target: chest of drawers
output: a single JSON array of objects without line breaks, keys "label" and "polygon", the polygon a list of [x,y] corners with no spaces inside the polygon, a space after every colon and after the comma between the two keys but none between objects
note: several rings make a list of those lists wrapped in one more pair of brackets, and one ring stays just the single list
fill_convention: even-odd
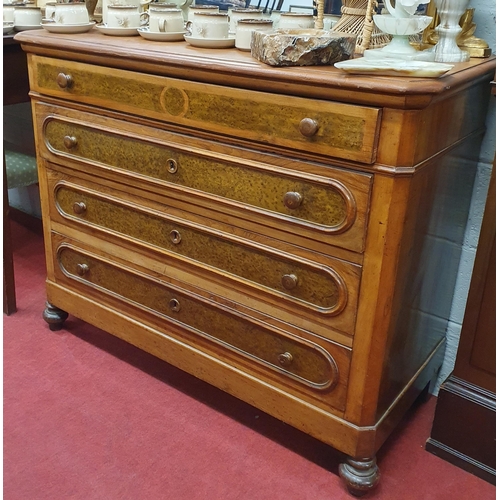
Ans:
[{"label": "chest of drawers", "polygon": [[449,75],[437,80],[352,77],[331,68],[270,68],[235,50],[210,51],[179,44],[159,46],[136,37],[118,40],[95,33],[68,36],[25,31],[17,36],[28,55],[47,258],[47,305],[44,316],[52,330],[61,328],[69,312],[236,396],[347,454],[339,472],[354,495],[366,492],[379,481],[376,452],[420,392],[432,381],[442,361],[446,326],[475,173],[494,60],[460,64]]}]

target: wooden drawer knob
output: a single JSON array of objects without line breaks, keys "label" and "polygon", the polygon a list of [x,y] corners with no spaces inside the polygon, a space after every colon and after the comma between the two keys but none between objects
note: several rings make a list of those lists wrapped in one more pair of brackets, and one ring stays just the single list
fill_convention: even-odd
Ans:
[{"label": "wooden drawer knob", "polygon": [[170,237],[171,241],[175,244],[179,244],[181,241],[181,236],[180,232],[176,230],[172,230],[170,233]]},{"label": "wooden drawer knob", "polygon": [[63,140],[64,145],[67,149],[71,149],[77,146],[77,141],[76,137],[66,135]]},{"label": "wooden drawer knob", "polygon": [[73,84],[73,79],[71,75],[67,74],[61,72],[57,75],[56,80],[57,85],[62,89],[70,88]]},{"label": "wooden drawer knob", "polygon": [[282,276],[281,281],[282,284],[284,288],[288,290],[292,290],[296,287],[298,283],[298,279],[296,275],[292,274],[286,274]]},{"label": "wooden drawer knob", "polygon": [[169,306],[171,310],[175,312],[179,312],[181,308],[179,301],[176,299],[171,299],[169,302]]},{"label": "wooden drawer knob", "polygon": [[77,274],[80,276],[84,276],[89,270],[89,268],[87,264],[77,264],[76,269]]},{"label": "wooden drawer knob", "polygon": [[73,210],[75,214],[79,215],[83,214],[86,210],[86,204],[83,202],[75,202],[73,205]]},{"label": "wooden drawer knob", "polygon": [[284,195],[283,202],[285,206],[286,207],[290,209],[295,209],[299,207],[301,205],[303,198],[301,194],[297,192],[288,192]]},{"label": "wooden drawer knob", "polygon": [[279,363],[283,366],[290,366],[293,361],[293,357],[291,353],[287,352],[285,352],[278,355],[278,357]]},{"label": "wooden drawer knob", "polygon": [[319,125],[317,121],[311,118],[303,118],[299,124],[299,130],[302,135],[306,137],[310,137],[314,136],[317,132],[319,128]]}]

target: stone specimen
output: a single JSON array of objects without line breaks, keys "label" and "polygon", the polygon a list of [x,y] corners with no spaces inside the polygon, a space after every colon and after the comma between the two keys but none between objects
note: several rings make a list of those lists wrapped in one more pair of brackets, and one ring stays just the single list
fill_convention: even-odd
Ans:
[{"label": "stone specimen", "polygon": [[351,58],[355,51],[356,35],[313,29],[280,29],[270,32],[252,31],[251,48],[251,55],[256,59],[272,66],[295,66],[328,65]]}]

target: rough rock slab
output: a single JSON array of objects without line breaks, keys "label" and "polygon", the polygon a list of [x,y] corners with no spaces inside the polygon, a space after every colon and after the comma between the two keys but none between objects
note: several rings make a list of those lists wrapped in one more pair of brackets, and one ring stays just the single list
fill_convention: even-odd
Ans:
[{"label": "rough rock slab", "polygon": [[280,29],[270,32],[252,31],[251,48],[251,55],[258,60],[272,66],[299,66],[322,65],[332,65],[337,62],[350,59],[354,54],[357,35],[314,29]]}]

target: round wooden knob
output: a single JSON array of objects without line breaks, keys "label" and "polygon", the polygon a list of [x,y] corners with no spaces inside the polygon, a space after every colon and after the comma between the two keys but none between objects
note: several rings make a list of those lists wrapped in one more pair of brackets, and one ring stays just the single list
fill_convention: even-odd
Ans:
[{"label": "round wooden knob", "polygon": [[291,353],[287,352],[285,352],[278,355],[278,357],[279,363],[283,366],[290,366],[293,361],[293,357]]},{"label": "round wooden knob", "polygon": [[75,202],[73,205],[73,210],[75,214],[79,215],[83,214],[86,210],[86,204],[83,202]]},{"label": "round wooden knob", "polygon": [[89,270],[89,268],[87,264],[77,264],[76,269],[78,275],[80,276],[84,276]]},{"label": "round wooden knob", "polygon": [[181,236],[180,232],[176,230],[172,230],[170,233],[170,237],[171,241],[175,244],[179,244],[181,241]]},{"label": "round wooden knob", "polygon": [[314,136],[317,132],[319,128],[319,125],[317,121],[311,118],[305,118],[303,119],[302,119],[299,125],[299,130],[302,135],[306,137],[310,137]]},{"label": "round wooden knob", "polygon": [[181,307],[179,301],[176,299],[171,299],[169,302],[169,306],[172,311],[176,312],[180,311]]},{"label": "round wooden knob", "polygon": [[58,86],[62,89],[70,88],[71,87],[73,83],[73,79],[71,75],[63,73],[59,73],[56,78],[56,82]]},{"label": "round wooden knob", "polygon": [[169,159],[167,162],[168,167],[168,172],[172,174],[176,173],[178,169],[178,166],[176,160],[172,159]]},{"label": "round wooden knob", "polygon": [[290,209],[295,209],[299,207],[301,205],[303,198],[301,194],[297,192],[288,192],[284,195],[283,202],[285,206],[286,207]]},{"label": "round wooden knob", "polygon": [[290,290],[294,289],[297,285],[298,283],[298,279],[296,275],[292,274],[287,274],[282,276],[281,281],[282,284],[285,289]]},{"label": "round wooden knob", "polygon": [[66,135],[63,140],[64,145],[67,149],[71,149],[77,146],[77,141],[76,137]]}]

